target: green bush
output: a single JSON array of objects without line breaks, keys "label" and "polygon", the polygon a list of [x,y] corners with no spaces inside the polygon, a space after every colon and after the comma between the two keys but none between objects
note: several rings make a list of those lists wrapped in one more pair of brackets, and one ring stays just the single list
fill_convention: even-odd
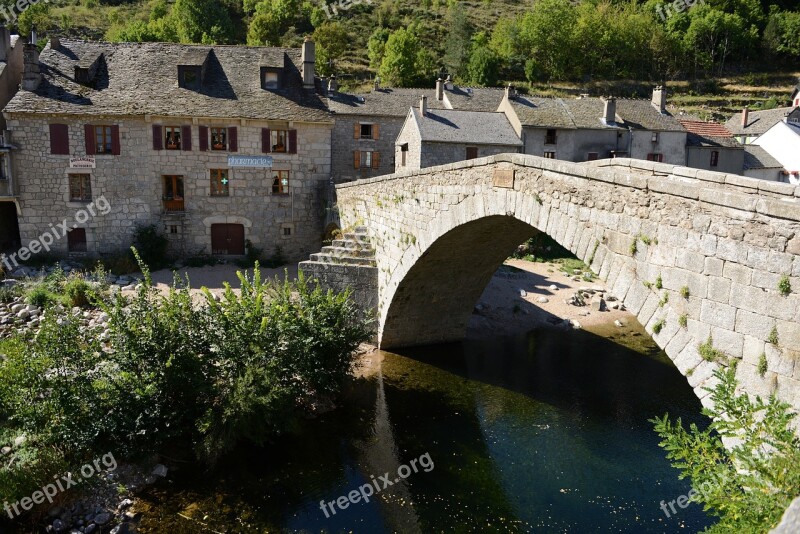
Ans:
[{"label": "green bush", "polygon": [[168,240],[159,230],[155,223],[150,225],[137,226],[134,232],[134,247],[137,251],[143,262],[154,269],[160,269],[168,264],[166,256],[168,244]]},{"label": "green bush", "polygon": [[0,302],[5,303],[9,303],[13,301],[16,297],[20,296],[21,291],[18,285],[8,285],[4,284],[0,286]]},{"label": "green bush", "polygon": [[[704,531],[708,533],[755,533],[766,532],[776,525],[800,487],[800,441],[790,425],[797,414],[791,411],[791,407],[772,396],[766,401],[758,397],[751,399],[746,393],[736,394],[735,367],[714,372],[719,383],[713,388],[706,388],[711,394],[712,408],[704,408],[702,412],[712,420],[708,427],[702,430],[692,423],[687,430],[680,420],[671,421],[668,414],[651,420],[663,441],[659,444],[667,453],[667,457],[680,472],[679,479],[689,478],[696,491],[689,501],[701,503],[707,512],[719,518],[719,522]],[[729,450],[723,443],[724,438],[735,444]]]},{"label": "green bush", "polygon": [[81,275],[70,275],[64,285],[63,290],[71,307],[83,307],[89,304],[89,296],[91,292],[91,287]]},{"label": "green bush", "polygon": [[37,284],[27,291],[25,301],[29,304],[36,306],[40,308],[44,308],[57,301],[59,296],[53,292],[44,284]]}]

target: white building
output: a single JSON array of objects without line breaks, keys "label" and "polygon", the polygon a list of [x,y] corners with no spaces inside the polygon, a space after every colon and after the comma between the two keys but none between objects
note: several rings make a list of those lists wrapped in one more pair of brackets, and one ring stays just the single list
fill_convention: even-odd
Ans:
[{"label": "white building", "polygon": [[797,108],[785,117],[783,121],[778,122],[753,142],[754,145],[760,146],[765,150],[782,165],[789,183],[800,184],[800,108]]}]

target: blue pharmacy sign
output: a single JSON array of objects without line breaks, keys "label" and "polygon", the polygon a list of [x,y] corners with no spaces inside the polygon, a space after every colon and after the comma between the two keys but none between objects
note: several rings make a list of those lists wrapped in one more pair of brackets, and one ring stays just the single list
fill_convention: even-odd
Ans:
[{"label": "blue pharmacy sign", "polygon": [[250,156],[228,155],[228,168],[272,168],[273,164],[273,158],[270,156]]}]

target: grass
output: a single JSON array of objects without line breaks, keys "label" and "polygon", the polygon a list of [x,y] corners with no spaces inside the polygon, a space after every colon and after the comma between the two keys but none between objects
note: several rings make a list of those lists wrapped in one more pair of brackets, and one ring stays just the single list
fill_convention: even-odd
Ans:
[{"label": "grass", "polygon": [[782,296],[788,296],[792,291],[790,279],[787,275],[783,275],[780,280],[778,284],[778,289]]},{"label": "grass", "polygon": [[701,357],[706,361],[712,362],[723,361],[725,360],[725,356],[723,352],[713,347],[713,340],[710,335],[708,339],[705,343],[699,345],[698,350]]},{"label": "grass", "polygon": [[669,294],[666,292],[665,291],[660,301],[659,302],[659,307],[664,307],[669,301]]},{"label": "grass", "polygon": [[663,287],[663,283],[662,276],[660,275],[656,278],[655,287],[658,289],[662,289]]},{"label": "grass", "polygon": [[658,334],[661,332],[666,323],[667,322],[663,319],[659,319],[656,323],[655,322],[652,328],[653,329],[653,333]]},{"label": "grass", "polygon": [[678,321],[679,326],[683,328],[686,328],[688,323],[688,314],[683,313],[679,318]]},{"label": "grass", "polygon": [[777,346],[779,342],[778,332],[777,330],[777,326],[773,326],[773,327],[767,339],[767,342],[773,345]]},{"label": "grass", "polygon": [[757,368],[759,374],[763,379],[768,369],[767,358],[765,352],[762,352],[760,356]]},{"label": "grass", "polygon": [[683,286],[680,291],[681,296],[685,299],[688,299],[690,295],[690,290],[688,286]]},{"label": "grass", "polygon": [[631,255],[633,256],[638,252],[638,248],[637,244],[639,240],[635,237],[632,242],[629,249]]}]

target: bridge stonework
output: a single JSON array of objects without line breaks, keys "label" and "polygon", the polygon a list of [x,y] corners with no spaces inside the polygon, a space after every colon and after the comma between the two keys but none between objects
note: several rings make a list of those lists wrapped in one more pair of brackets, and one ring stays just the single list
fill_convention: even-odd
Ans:
[{"label": "bridge stonework", "polygon": [[[538,230],[546,233],[589,265],[606,282],[610,293],[625,304],[682,372],[705,405],[711,400],[704,388],[714,386],[713,370],[737,359],[737,377],[745,391],[764,396],[774,393],[800,410],[800,187],[644,161],[621,159],[579,164],[516,154],[508,154],[337,185],[338,206],[343,229],[367,233],[374,251],[373,283],[364,285],[364,265],[351,267],[363,303],[377,295],[376,318],[379,341],[384,348],[462,339],[474,305],[494,272],[518,245]],[[312,261],[301,264],[303,270],[337,288],[348,285],[350,266],[331,266]],[[704,360],[699,346],[709,341],[724,357]],[[787,276],[792,289],[788,296],[778,289]],[[758,367],[764,356],[768,365],[763,377]]]}]

